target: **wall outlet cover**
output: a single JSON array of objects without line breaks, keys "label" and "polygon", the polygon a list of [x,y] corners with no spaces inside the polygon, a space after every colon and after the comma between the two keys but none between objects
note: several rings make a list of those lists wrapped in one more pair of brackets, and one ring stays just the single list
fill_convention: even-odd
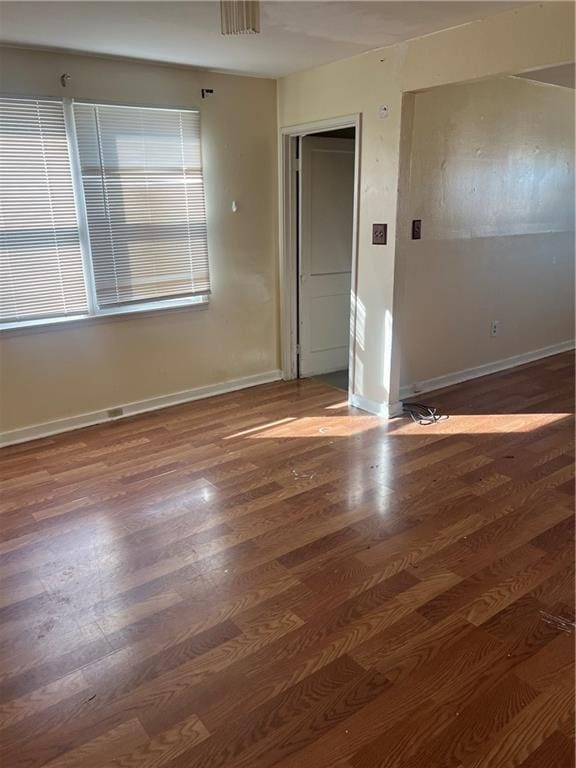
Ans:
[{"label": "wall outlet cover", "polygon": [[372,225],[372,244],[377,245],[387,245],[387,223],[378,223]]}]

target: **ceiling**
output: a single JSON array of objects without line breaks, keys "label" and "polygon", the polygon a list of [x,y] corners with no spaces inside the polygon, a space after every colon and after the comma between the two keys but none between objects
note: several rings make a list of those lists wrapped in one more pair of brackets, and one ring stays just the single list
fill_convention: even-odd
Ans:
[{"label": "ceiling", "polygon": [[273,77],[295,72],[499,13],[525,4],[525,2],[474,1],[374,2],[354,1],[350,2],[266,1],[261,4],[261,34],[253,36],[223,37],[220,33],[219,2],[0,2],[0,41],[14,45],[25,45],[135,58]]},{"label": "ceiling", "polygon": [[575,63],[535,70],[518,75],[520,77],[544,83],[557,85],[574,89],[575,87]]}]

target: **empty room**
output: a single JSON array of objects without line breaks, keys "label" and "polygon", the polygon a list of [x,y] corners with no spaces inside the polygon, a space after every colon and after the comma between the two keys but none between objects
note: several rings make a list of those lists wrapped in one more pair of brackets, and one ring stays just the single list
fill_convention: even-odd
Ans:
[{"label": "empty room", "polygon": [[20,2],[0,4],[0,766],[21,768],[574,768],[574,613],[575,80],[574,6],[571,2],[294,0]]}]

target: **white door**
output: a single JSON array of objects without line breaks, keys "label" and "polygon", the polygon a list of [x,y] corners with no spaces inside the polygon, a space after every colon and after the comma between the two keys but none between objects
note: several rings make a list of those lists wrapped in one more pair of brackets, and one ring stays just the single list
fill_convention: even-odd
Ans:
[{"label": "white door", "polygon": [[302,139],[300,172],[300,276],[299,311],[300,376],[309,376],[348,368],[353,222],[355,139],[334,139],[309,136]]}]

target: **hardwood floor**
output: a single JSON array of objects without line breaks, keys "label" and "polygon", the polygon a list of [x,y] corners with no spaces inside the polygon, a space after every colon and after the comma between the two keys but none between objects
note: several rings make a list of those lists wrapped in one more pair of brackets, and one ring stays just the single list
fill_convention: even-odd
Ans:
[{"label": "hardwood floor", "polygon": [[565,354],[423,397],[451,417],[429,427],[401,419],[387,422],[345,406],[342,392],[314,380],[272,384],[5,449],[2,454],[2,504],[0,652],[2,666],[0,764],[9,768],[157,768],[384,768],[566,768],[573,765],[574,676],[573,358]]}]

